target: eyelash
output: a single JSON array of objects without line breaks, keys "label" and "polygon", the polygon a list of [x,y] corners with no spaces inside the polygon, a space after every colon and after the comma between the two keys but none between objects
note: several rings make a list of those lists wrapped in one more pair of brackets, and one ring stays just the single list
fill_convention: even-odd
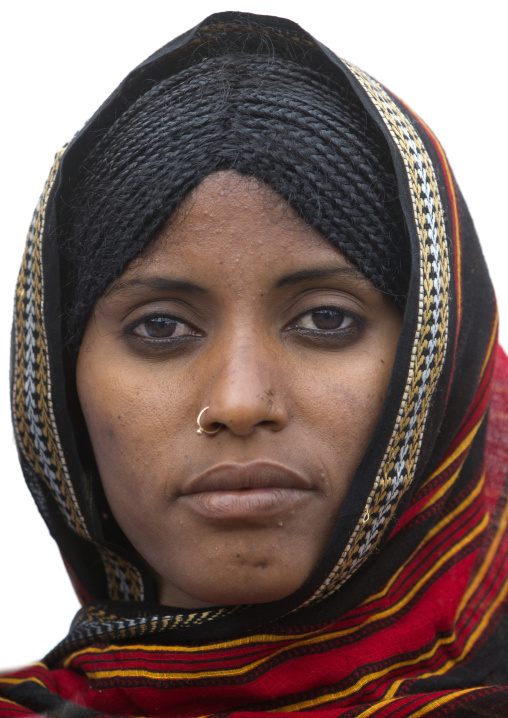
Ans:
[{"label": "eyelash", "polygon": [[[126,335],[134,336],[136,338],[153,345],[169,344],[173,344],[190,337],[200,337],[204,334],[188,322],[176,316],[156,312],[145,316],[135,321],[128,326],[125,331]],[[184,334],[176,335],[172,334],[166,337],[156,337],[137,333],[136,330],[152,321],[161,320],[168,322],[168,325],[174,326],[176,331],[179,327],[187,327],[189,331]]]},{"label": "eyelash", "polygon": [[[312,308],[301,314],[285,327],[286,331],[296,332],[303,336],[312,337],[316,340],[339,341],[348,337],[354,332],[358,330],[363,323],[356,315],[337,306],[324,305]],[[203,332],[179,317],[162,313],[154,312],[131,323],[126,329],[124,334],[131,336],[152,346],[161,348],[176,345],[190,338],[198,338],[204,336]],[[187,327],[187,332],[178,335],[172,334],[168,336],[151,336],[138,333],[140,328],[157,319],[162,326],[174,326],[177,332],[179,327]],[[341,318],[340,325],[349,320],[347,327],[324,328],[305,326],[298,326],[305,318],[314,315],[318,315],[326,321],[328,315],[332,317]]]},{"label": "eyelash", "polygon": [[[343,334],[361,323],[357,316],[337,306],[321,306],[315,307],[300,315],[288,328],[319,335],[336,335]],[[342,325],[345,320],[349,320],[348,326],[344,327],[341,326],[328,328],[324,327],[312,327],[306,326],[297,327],[305,317],[311,317],[318,314],[326,322],[327,318],[327,314],[332,316],[332,318],[341,318],[340,324]]]}]

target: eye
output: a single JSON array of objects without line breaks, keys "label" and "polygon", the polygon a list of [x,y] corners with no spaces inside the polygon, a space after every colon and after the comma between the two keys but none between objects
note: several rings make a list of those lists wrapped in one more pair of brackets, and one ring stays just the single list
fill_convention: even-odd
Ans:
[{"label": "eye", "polygon": [[353,327],[357,322],[356,318],[350,314],[338,308],[332,307],[318,307],[300,316],[295,322],[293,326],[302,329],[321,332],[339,332]]},{"label": "eye", "polygon": [[183,337],[188,336],[196,336],[200,334],[194,327],[174,317],[158,315],[152,315],[154,316],[144,317],[128,327],[128,333],[149,340],[163,340]]}]

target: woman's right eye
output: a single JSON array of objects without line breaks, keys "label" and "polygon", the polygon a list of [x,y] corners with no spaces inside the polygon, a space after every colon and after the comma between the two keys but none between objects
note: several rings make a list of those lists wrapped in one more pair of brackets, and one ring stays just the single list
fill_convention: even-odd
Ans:
[{"label": "woman's right eye", "polygon": [[146,317],[138,321],[133,325],[128,328],[128,333],[135,335],[135,336],[150,340],[162,340],[178,338],[188,336],[199,336],[200,334],[195,328],[177,318],[158,315],[156,316]]}]

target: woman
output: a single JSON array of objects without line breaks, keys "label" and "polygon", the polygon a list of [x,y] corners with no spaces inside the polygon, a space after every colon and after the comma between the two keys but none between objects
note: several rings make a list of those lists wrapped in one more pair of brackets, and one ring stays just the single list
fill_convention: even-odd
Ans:
[{"label": "woman", "polygon": [[33,223],[18,284],[13,344],[14,423],[25,477],[61,550],[82,605],[67,638],[40,663],[1,680],[0,715],[194,715],[316,711],[335,716],[505,715],[507,709],[505,633],[506,564],[505,435],[506,359],[496,347],[497,317],[493,293],[470,219],[440,146],[428,128],[372,79],[334,56],[294,24],[277,19],[224,12],[166,46],[134,71],[57,159]]}]

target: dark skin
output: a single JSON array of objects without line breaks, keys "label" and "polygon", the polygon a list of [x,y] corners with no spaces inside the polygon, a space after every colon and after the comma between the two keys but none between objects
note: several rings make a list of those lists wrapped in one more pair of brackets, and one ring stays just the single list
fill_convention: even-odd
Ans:
[{"label": "dark skin", "polygon": [[[97,303],[87,326],[77,366],[78,391],[106,496],[118,523],[155,575],[161,604],[192,608],[214,605],[265,602],[283,598],[299,588],[314,570],[329,540],[348,489],[375,427],[388,387],[401,324],[401,312],[316,230],[310,228],[268,187],[230,171],[213,174],[201,183],[149,249],[135,260]],[[200,424],[215,435],[196,434],[198,413],[207,406]]]}]

